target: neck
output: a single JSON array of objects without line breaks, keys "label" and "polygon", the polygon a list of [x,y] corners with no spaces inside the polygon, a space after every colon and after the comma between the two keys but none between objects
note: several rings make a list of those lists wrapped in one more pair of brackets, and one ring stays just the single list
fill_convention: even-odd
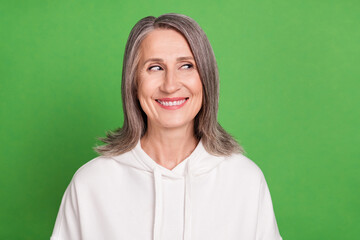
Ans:
[{"label": "neck", "polygon": [[186,126],[180,128],[170,129],[164,128],[160,129],[156,128],[156,129],[149,123],[146,134],[142,137],[140,141],[142,149],[155,161],[160,165],[171,170],[190,155],[197,146],[198,142],[194,134],[194,125],[193,123]]}]

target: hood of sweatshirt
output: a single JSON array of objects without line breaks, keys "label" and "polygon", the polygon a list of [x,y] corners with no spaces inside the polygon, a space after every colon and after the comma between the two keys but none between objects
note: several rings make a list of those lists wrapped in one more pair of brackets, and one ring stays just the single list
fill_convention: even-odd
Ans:
[{"label": "hood of sweatshirt", "polygon": [[155,204],[155,208],[153,232],[153,240],[159,240],[162,226],[162,218],[163,204],[162,199],[163,191],[162,184],[163,178],[177,179],[181,178],[185,179],[185,199],[184,222],[184,240],[190,240],[191,226],[191,213],[190,209],[191,203],[191,190],[192,178],[209,172],[213,169],[225,159],[225,157],[219,157],[209,154],[205,149],[201,140],[191,154],[174,168],[170,170],[158,164],[149,156],[145,152],[142,148],[139,140],[135,148],[128,153],[133,155],[137,161],[127,161],[126,158],[113,157],[118,161],[131,167],[151,173],[154,178]]}]

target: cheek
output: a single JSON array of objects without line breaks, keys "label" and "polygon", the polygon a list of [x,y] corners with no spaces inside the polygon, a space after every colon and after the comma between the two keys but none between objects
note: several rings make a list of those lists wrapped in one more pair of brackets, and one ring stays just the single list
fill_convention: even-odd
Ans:
[{"label": "cheek", "polygon": [[148,98],[143,100],[151,100],[151,97],[156,93],[159,83],[159,78],[161,78],[157,75],[155,76],[151,76],[147,74],[144,72],[140,72],[137,80],[138,84],[138,91],[137,95],[139,100],[142,98]]},{"label": "cheek", "polygon": [[151,95],[150,96],[150,91],[149,86],[148,86],[143,82],[139,82],[139,84],[137,90],[137,97],[140,103],[140,105],[145,112],[147,112],[147,102]]},{"label": "cheek", "polygon": [[194,78],[191,82],[191,86],[190,84],[189,88],[194,96],[195,97],[200,98],[202,101],[203,90],[203,86],[201,81],[200,78]]},{"label": "cheek", "polygon": [[147,98],[151,97],[154,91],[152,84],[149,84],[149,81],[147,81],[144,79],[145,80],[140,80],[138,86],[137,92],[137,96],[139,100],[145,100]]},{"label": "cheek", "polygon": [[150,79],[144,78],[145,79],[141,79],[138,83],[139,83],[137,91],[137,97],[140,103],[140,105],[142,109],[148,117],[155,116],[156,118],[157,114],[156,107],[155,105],[157,104],[153,98],[155,95],[157,91],[157,86],[155,82]]}]

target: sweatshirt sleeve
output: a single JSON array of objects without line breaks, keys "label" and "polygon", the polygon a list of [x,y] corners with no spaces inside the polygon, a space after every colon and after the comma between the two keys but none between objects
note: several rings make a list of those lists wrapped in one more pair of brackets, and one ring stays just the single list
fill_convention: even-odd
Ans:
[{"label": "sweatshirt sleeve", "polygon": [[52,235],[50,240],[74,240],[81,239],[80,230],[79,212],[77,195],[76,188],[74,181],[72,180],[68,186],[63,196],[58,214],[56,220]]},{"label": "sweatshirt sleeve", "polygon": [[257,225],[256,240],[282,240],[282,237],[280,235],[275,217],[273,206],[270,194],[267,183],[263,174],[261,172],[261,176],[259,192],[259,199]]}]

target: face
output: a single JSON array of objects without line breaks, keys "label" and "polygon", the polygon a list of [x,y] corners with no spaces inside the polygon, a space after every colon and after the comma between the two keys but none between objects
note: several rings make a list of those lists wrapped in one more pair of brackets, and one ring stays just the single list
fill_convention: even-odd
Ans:
[{"label": "face", "polygon": [[137,92],[140,103],[143,110],[147,115],[149,128],[170,128],[191,127],[197,114],[201,108],[202,104],[203,91],[201,81],[193,55],[186,40],[181,34],[174,30],[164,29],[156,29],[149,33],[143,41],[140,48],[140,59],[138,67],[138,85]]}]

